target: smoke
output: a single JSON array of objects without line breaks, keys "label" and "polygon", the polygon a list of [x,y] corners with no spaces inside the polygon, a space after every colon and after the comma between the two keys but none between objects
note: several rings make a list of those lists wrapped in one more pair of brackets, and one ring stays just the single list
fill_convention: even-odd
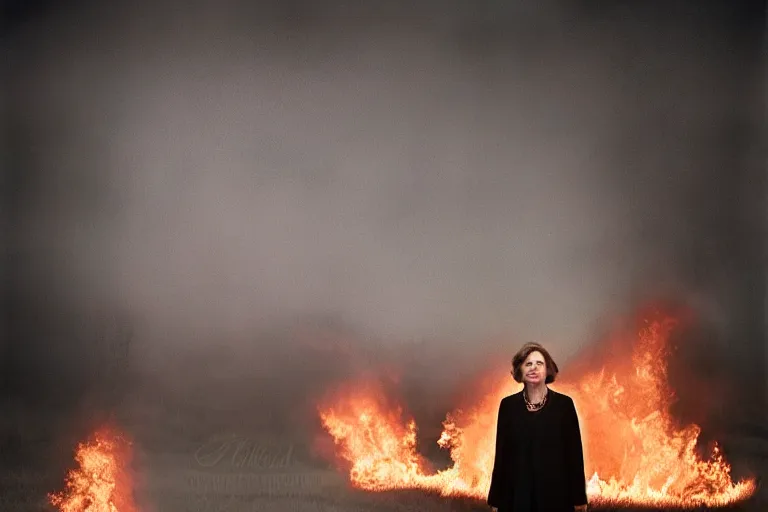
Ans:
[{"label": "smoke", "polygon": [[281,2],[257,7],[232,1],[184,5],[80,5],[68,11],[52,9],[12,33],[9,96],[11,190],[11,319],[8,382],[20,396],[75,403],[114,369],[103,362],[122,353],[136,373],[213,404],[235,394],[235,402],[311,400],[316,386],[352,372],[367,357],[382,363],[381,347],[411,347],[412,340],[432,343],[411,359],[425,395],[444,392],[493,353],[508,357],[524,339],[542,340],[563,360],[578,352],[600,325],[648,298],[671,295],[694,304],[742,356],[762,349],[762,258],[756,151],[757,122],[751,107],[757,97],[755,32],[736,7],[673,8],[667,13],[618,5],[596,12],[551,2],[530,7],[514,2],[479,4],[470,9],[447,2],[408,7],[395,2],[369,11],[338,3]]}]

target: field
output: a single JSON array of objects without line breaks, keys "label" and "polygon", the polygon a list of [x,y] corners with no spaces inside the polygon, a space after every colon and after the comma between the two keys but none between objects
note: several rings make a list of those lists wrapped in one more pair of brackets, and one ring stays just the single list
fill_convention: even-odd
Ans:
[{"label": "field", "polygon": [[[278,408],[264,404],[245,410],[212,402],[186,404],[177,396],[164,397],[155,386],[126,397],[110,416],[111,421],[132,440],[129,460],[118,460],[127,470],[129,477],[126,487],[135,502],[135,509],[120,509],[116,512],[268,512],[455,511],[488,511],[487,504],[477,499],[446,498],[425,491],[407,490],[372,493],[352,488],[345,473],[332,465],[327,451],[318,450],[318,440],[329,444],[330,439],[318,424],[310,426],[311,420],[287,421],[283,416],[266,414]],[[48,493],[63,491],[66,472],[77,468],[75,452],[78,443],[83,442],[101,422],[91,417],[89,425],[45,417],[43,412],[29,413],[11,411],[0,419],[3,435],[0,439],[0,512],[56,512],[47,497]],[[768,430],[762,427],[734,429],[735,438],[720,438],[731,451],[749,455],[734,458],[734,473],[742,474],[741,464],[750,459],[744,471],[759,475],[768,473]],[[757,494],[747,502],[711,510],[768,512],[765,489],[759,488]],[[616,505],[593,506],[592,510],[649,512],[666,509]],[[84,404],[83,410],[70,413],[71,418],[86,418],[96,407]],[[101,509],[75,509],[67,512],[107,512]],[[432,458],[434,454],[424,445],[419,450]],[[433,459],[437,467],[450,461]],[[435,436],[436,432],[423,431],[426,437]]]},{"label": "field", "polygon": [[[289,443],[277,447],[272,439],[266,447],[240,438],[237,445],[208,445],[184,452],[172,453],[155,453],[139,452],[132,464],[132,486],[138,512],[344,512],[377,511],[398,512],[487,511],[485,503],[473,499],[445,498],[421,491],[364,492],[350,487],[342,473],[305,460],[300,446]],[[62,489],[61,474],[23,467],[17,470],[7,470],[0,477],[0,510],[12,512],[52,512],[57,510],[47,503],[46,493]],[[732,511],[767,511],[765,498],[758,495],[748,502],[715,510]],[[656,511],[665,509],[635,507],[603,506],[592,510]],[[235,450],[240,446],[240,456]]]},{"label": "field", "polygon": [[[483,503],[473,500],[443,498],[425,493],[412,491],[369,493],[353,490],[341,484],[319,489],[315,479],[291,474],[257,485],[255,480],[250,480],[254,486],[246,493],[227,492],[223,489],[204,488],[181,490],[156,490],[137,501],[140,511],[146,512],[342,512],[376,511],[397,512],[487,511],[488,507]],[[50,512],[56,510],[45,501],[46,483],[51,481],[50,475],[28,473],[14,475],[4,474],[2,480],[2,494],[0,498],[0,510],[18,512]],[[764,501],[753,500],[747,503],[716,509],[699,509],[695,510],[751,511],[766,510]],[[593,510],[637,512],[651,512],[667,510],[637,507],[592,507]],[[169,475],[169,479],[176,479],[179,484],[186,483],[183,475]]]}]

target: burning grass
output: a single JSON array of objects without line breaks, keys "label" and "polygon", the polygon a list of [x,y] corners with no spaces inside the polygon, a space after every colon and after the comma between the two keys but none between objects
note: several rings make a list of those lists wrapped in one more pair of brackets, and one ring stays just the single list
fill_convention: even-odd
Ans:
[{"label": "burning grass", "polygon": [[[588,372],[552,387],[571,395],[577,405],[584,439],[589,498],[600,509],[629,509],[721,507],[747,500],[757,488],[754,480],[732,481],[730,466],[716,445],[708,458],[701,458],[696,450],[700,431],[698,424],[675,429],[669,410],[674,397],[667,383],[668,340],[675,322],[668,318],[658,318],[648,322],[634,337],[630,357],[611,356],[609,363],[593,372]],[[337,456],[348,464],[350,483],[361,489],[378,492],[396,489],[419,489],[445,496],[485,499],[492,469],[497,409],[501,398],[520,389],[513,383],[497,386],[478,398],[474,408],[449,414],[443,424],[444,430],[438,444],[449,452],[454,465],[441,471],[432,471],[416,450],[417,426],[399,407],[388,404],[383,390],[368,382],[354,382],[336,390],[328,401],[318,408],[321,421],[337,446]]]},{"label": "burning grass", "polygon": [[50,503],[61,512],[137,512],[134,502],[132,484],[127,468],[130,458],[130,444],[118,434],[106,428],[95,433],[90,441],[78,445],[75,457],[78,467],[67,474],[65,490],[49,494]]}]

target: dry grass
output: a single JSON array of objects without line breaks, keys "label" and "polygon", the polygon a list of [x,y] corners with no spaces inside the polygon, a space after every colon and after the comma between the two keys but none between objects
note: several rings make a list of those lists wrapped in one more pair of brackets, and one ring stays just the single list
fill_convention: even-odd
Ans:
[{"label": "dry grass", "polygon": [[[195,462],[194,454],[204,436],[188,432],[189,428],[171,430],[154,418],[148,409],[134,414],[148,430],[148,435],[139,427],[132,428],[137,448],[133,463],[138,475],[135,494],[139,512],[365,512],[370,511],[393,512],[469,512],[490,510],[483,501],[471,499],[449,499],[425,491],[406,491],[371,493],[350,488],[342,475],[311,464],[296,449],[296,468],[261,468],[203,467]],[[36,444],[26,443],[21,460],[37,460],[37,466],[0,471],[0,512],[53,512],[47,503],[46,493],[61,489],[63,478],[61,465],[54,462],[59,458],[45,442]],[[754,460],[750,467],[768,469],[768,454],[763,430],[750,429],[744,432],[739,440],[731,440],[731,445],[745,444],[743,450],[753,454]],[[698,508],[689,512],[717,510],[732,512],[768,512],[768,499],[763,489],[749,502],[716,509]],[[635,512],[658,512],[669,509],[616,505],[595,506],[592,510]],[[209,430],[203,421],[191,422],[189,417],[170,418],[180,425],[193,425],[202,432]],[[20,440],[29,439],[29,432],[23,429],[17,434]],[[61,454],[65,463],[72,465],[71,453]],[[158,414],[163,419],[169,419],[168,411],[161,410]],[[0,452],[0,463],[6,461]]]},{"label": "dry grass", "polygon": [[[444,498],[434,493],[419,491],[398,491],[375,493],[365,492],[343,486],[334,488],[316,489],[280,489],[278,493],[271,489],[252,489],[250,493],[224,494],[217,492],[201,492],[157,488],[137,495],[140,512],[355,512],[370,511],[393,512],[463,512],[488,511],[487,505],[480,500]],[[52,512],[53,508],[46,504],[45,495],[50,489],[51,475],[24,471],[14,473],[6,472],[0,476],[0,510],[12,512]],[[765,504],[759,495],[748,502],[715,509],[702,508],[686,510],[690,512],[719,511],[737,512],[766,511]],[[604,506],[592,509],[608,512],[657,512],[681,509],[664,509],[648,507]]]}]

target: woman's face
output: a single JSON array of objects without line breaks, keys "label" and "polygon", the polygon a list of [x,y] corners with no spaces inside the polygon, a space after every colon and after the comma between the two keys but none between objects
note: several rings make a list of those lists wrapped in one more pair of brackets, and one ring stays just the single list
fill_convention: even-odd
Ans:
[{"label": "woman's face", "polygon": [[521,369],[524,383],[531,384],[539,384],[545,382],[546,376],[546,365],[544,357],[539,351],[532,351],[524,361]]}]

